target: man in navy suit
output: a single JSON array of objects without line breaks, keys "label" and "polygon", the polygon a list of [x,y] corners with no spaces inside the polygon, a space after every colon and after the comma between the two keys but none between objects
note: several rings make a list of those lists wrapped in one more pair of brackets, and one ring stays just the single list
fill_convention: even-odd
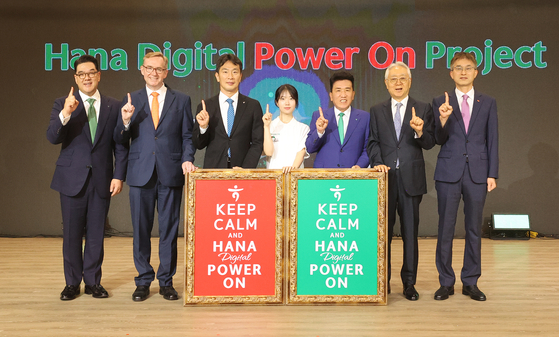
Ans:
[{"label": "man in navy suit", "polygon": [[160,288],[159,292],[166,300],[178,300],[178,294],[174,288],[172,279],[176,271],[177,257],[177,241],[184,175],[196,169],[193,163],[195,150],[192,143],[192,130],[193,122],[190,97],[166,86],[163,82],[168,73],[168,60],[161,52],[150,52],[144,56],[141,71],[147,86],[129,95],[123,100],[122,115],[115,130],[115,140],[119,143],[130,144],[130,152],[128,164],[128,184],[130,188],[130,202],[132,218],[134,262],[139,275],[135,277],[136,289],[132,295],[133,301],[143,301],[148,297],[150,284],[155,278],[155,272],[150,264],[151,250],[151,235],[156,204],[159,224],[159,267],[157,273]]},{"label": "man in navy suit", "polygon": [[309,131],[306,142],[307,153],[318,152],[314,161],[314,168],[363,168],[369,166],[369,159],[367,153],[367,145],[369,134],[369,126],[370,114],[364,111],[352,108],[351,105],[355,96],[353,75],[345,71],[340,71],[333,74],[330,79],[330,98],[334,106],[323,112],[321,108],[313,113]]},{"label": "man in navy suit", "polygon": [[[47,132],[47,139],[54,144],[62,144],[51,187],[60,193],[63,223],[63,251],[66,286],[61,294],[61,300],[73,300],[80,292],[82,278],[85,284],[85,293],[97,298],[105,298],[109,295],[100,283],[102,273],[101,269],[104,253],[103,247],[104,227],[109,208],[110,198],[121,192],[123,181],[126,175],[127,147],[113,142],[113,134],[119,115],[120,102],[113,98],[99,94],[98,85],[101,78],[97,59],[89,55],[83,55],[74,62],[74,78],[80,92],[76,95],[72,87],[68,96],[59,98],[54,103]],[[84,234],[86,238],[82,256],[82,238]]]},{"label": "man in navy suit", "polygon": [[216,64],[216,79],[220,87],[220,93],[200,103],[197,108],[196,122],[194,127],[193,136],[195,147],[200,150],[206,148],[204,163],[204,168],[256,168],[263,149],[263,134],[262,109],[259,102],[239,93],[239,87],[242,77],[242,63],[238,57],[232,54],[225,54],[220,56]]},{"label": "man in navy suit", "polygon": [[397,62],[387,67],[385,75],[385,83],[391,99],[372,107],[368,151],[371,162],[371,166],[379,171],[388,172],[388,282],[387,288],[390,293],[391,265],[391,246],[397,211],[400,218],[400,223],[404,252],[404,259],[401,271],[401,277],[404,287],[403,293],[408,300],[417,300],[419,295],[414,286],[417,278],[419,209],[423,194],[427,193],[423,149],[428,150],[435,146],[433,113],[430,104],[419,102],[409,96],[412,81],[411,72],[407,65],[401,62]]},{"label": "man in navy suit", "polygon": [[436,263],[439,274],[440,288],[435,292],[434,300],[444,300],[454,293],[455,276],[452,266],[452,244],[460,198],[464,200],[465,226],[465,247],[463,267],[461,273],[462,293],[477,301],[485,301],[487,296],[476,286],[481,273],[481,232],[483,209],[487,193],[495,189],[498,176],[498,133],[496,100],[474,90],[473,83],[478,73],[476,60],[473,53],[458,52],[451,61],[450,75],[456,86],[455,90],[433,99],[433,109],[435,113],[435,142],[441,146],[435,171],[435,185],[437,192],[439,220],[436,254]]}]

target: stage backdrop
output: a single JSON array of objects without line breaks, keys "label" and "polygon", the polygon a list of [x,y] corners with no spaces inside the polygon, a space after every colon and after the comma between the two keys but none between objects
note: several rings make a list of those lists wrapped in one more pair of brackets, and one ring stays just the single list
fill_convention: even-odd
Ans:
[{"label": "stage backdrop", "polygon": [[[412,69],[411,97],[426,102],[454,88],[447,65],[454,52],[464,50],[476,52],[480,63],[475,89],[497,98],[499,117],[500,167],[498,189],[489,194],[484,214],[487,219],[494,212],[530,213],[534,230],[548,234],[558,234],[559,166],[556,114],[558,60],[559,4],[555,1],[474,0],[470,1],[332,1],[171,1],[108,1],[84,2],[19,0],[0,2],[2,93],[0,159],[0,235],[62,235],[59,195],[49,188],[60,147],[48,143],[45,135],[54,98],[68,95],[70,87],[75,86],[72,65],[74,59],[85,53],[95,54],[101,62],[102,74],[99,91],[122,100],[127,92],[142,88],[144,83],[139,71],[142,55],[153,50],[162,51],[171,59],[167,85],[191,96],[194,110],[201,99],[216,95],[219,89],[214,76],[215,62],[220,53],[236,53],[244,62],[242,92],[277,110],[273,103],[273,93],[279,84],[292,83],[300,91],[300,105],[295,113],[298,120],[308,123],[313,111],[330,106],[328,77],[337,69],[350,70],[356,78],[354,107],[367,110],[372,106],[389,98],[384,82],[384,69],[394,60],[404,60]],[[437,233],[437,210],[433,176],[439,146],[425,153],[429,189],[421,205],[420,236],[431,236]],[[108,222],[114,231],[128,234],[132,232],[127,187],[122,194],[112,199]],[[455,235],[463,236],[462,215]],[[201,167],[203,152],[197,152],[195,163]]]}]

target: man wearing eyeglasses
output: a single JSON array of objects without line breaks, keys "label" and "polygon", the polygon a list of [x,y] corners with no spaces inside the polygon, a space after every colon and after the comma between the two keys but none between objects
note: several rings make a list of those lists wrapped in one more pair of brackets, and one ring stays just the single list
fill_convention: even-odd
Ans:
[{"label": "man wearing eyeglasses", "polygon": [[[83,279],[85,286],[85,293],[97,298],[106,298],[109,294],[100,283],[102,274],[101,267],[104,255],[103,247],[104,227],[111,197],[120,193],[126,175],[127,147],[113,142],[113,134],[119,115],[120,102],[116,99],[99,94],[98,87],[101,76],[96,57],[85,55],[78,58],[74,63],[74,78],[80,92],[74,93],[73,86],[67,97],[62,97],[56,100],[53,107],[47,132],[47,139],[54,144],[62,144],[51,187],[60,193],[63,224],[63,254],[66,285],[60,296],[60,300],[74,300],[80,293],[80,285]],[[85,233],[85,244],[82,251],[82,238]]]},{"label": "man wearing eyeglasses", "polygon": [[496,180],[498,176],[498,138],[497,109],[495,99],[474,90],[473,83],[478,73],[476,60],[473,53],[458,52],[451,61],[450,77],[455,81],[455,89],[433,100],[433,108],[435,112],[435,142],[441,146],[435,171],[435,185],[437,192],[439,220],[436,254],[436,263],[439,274],[440,287],[435,293],[434,300],[444,300],[454,293],[455,276],[452,266],[452,245],[460,199],[464,200],[465,226],[465,246],[463,267],[461,272],[462,294],[469,296],[474,300],[485,301],[487,296],[476,286],[481,273],[481,233],[483,209],[487,193],[496,188]]},{"label": "man wearing eyeglasses", "polygon": [[153,268],[150,264],[151,250],[151,236],[156,206],[158,215],[159,229],[159,267],[157,273],[160,294],[167,300],[178,300],[178,294],[173,286],[173,277],[176,271],[177,257],[177,241],[184,175],[197,169],[193,164],[195,151],[192,141],[192,132],[193,122],[190,97],[166,86],[163,81],[167,77],[168,60],[161,52],[150,52],[144,56],[141,72],[147,86],[126,96],[122,104],[121,113],[115,133],[115,141],[119,143],[130,144],[130,154],[128,162],[128,181],[134,240],[133,245],[134,260],[138,275],[135,279],[136,288],[132,296],[133,301],[143,301],[149,296],[151,283],[156,276]]},{"label": "man wearing eyeglasses", "polygon": [[423,149],[428,150],[435,146],[433,112],[430,104],[418,101],[409,96],[412,80],[410,68],[404,63],[397,62],[390,65],[385,71],[385,84],[391,98],[371,108],[370,133],[367,148],[370,159],[370,165],[379,172],[388,172],[388,283],[387,287],[390,294],[391,264],[391,246],[397,212],[400,219],[400,225],[404,250],[403,265],[401,271],[401,279],[403,283],[403,293],[406,299],[414,301],[419,299],[419,295],[415,288],[417,276],[418,258],[418,242],[419,208],[423,194],[427,193]]}]

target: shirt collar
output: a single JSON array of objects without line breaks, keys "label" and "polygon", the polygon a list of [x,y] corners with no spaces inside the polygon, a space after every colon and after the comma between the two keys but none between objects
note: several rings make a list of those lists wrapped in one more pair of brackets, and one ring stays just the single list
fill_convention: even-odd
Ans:
[{"label": "shirt collar", "polygon": [[463,91],[458,90],[458,88],[455,88],[455,92],[457,99],[460,98],[460,99],[462,98],[464,94],[468,95],[468,98],[473,99],[474,95],[474,88],[472,85],[472,88],[466,93],[461,92]]},{"label": "shirt collar", "polygon": [[229,97],[222,92],[220,90],[219,97],[219,102],[222,103],[226,102],[226,100],[230,98],[232,99],[234,103],[237,103],[238,101],[239,91],[238,91],[233,95],[230,97]]},{"label": "shirt collar", "polygon": [[[352,107],[350,106],[347,110],[343,112],[344,114],[344,116],[348,116],[352,113],[351,112]],[[334,106],[334,110],[336,117],[339,117],[339,115],[341,112],[340,110],[335,107]]]},{"label": "shirt collar", "polygon": [[407,96],[399,102],[397,101],[393,98],[391,98],[391,106],[395,108],[397,103],[402,103],[402,107],[406,107],[409,99],[409,96]]},{"label": "shirt collar", "polygon": [[95,102],[100,102],[100,94],[98,90],[96,90],[96,92],[91,96],[86,95],[86,94],[81,91],[79,91],[79,94],[81,98],[84,103],[90,98],[94,98],[95,100]]},{"label": "shirt collar", "polygon": [[153,92],[157,92],[160,96],[163,95],[165,95],[167,91],[167,88],[165,84],[164,84],[157,90],[155,90],[155,91],[148,88],[146,84],[147,97],[148,96],[149,98]]}]

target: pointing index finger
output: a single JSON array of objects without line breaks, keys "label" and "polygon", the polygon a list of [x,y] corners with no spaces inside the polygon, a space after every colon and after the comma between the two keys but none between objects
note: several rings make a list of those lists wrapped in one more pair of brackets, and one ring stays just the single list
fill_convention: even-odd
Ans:
[{"label": "pointing index finger", "polygon": [[448,92],[445,92],[445,101],[446,99],[445,104],[447,104],[448,106],[449,102],[449,97]]},{"label": "pointing index finger", "polygon": [[206,109],[205,103],[204,100],[201,100],[202,106],[202,110],[205,111]]},{"label": "pointing index finger", "polygon": [[266,113],[270,113],[269,110],[269,104],[267,104],[266,107]]},{"label": "pointing index finger", "polygon": [[321,118],[324,118],[322,109],[321,108],[320,106],[319,109],[319,113]]},{"label": "pointing index finger", "polygon": [[71,87],[68,97],[72,96],[74,91],[74,89],[75,88]]},{"label": "pointing index finger", "polygon": [[415,118],[416,118],[416,114],[415,109],[416,108],[412,107],[412,117]]},{"label": "pointing index finger", "polygon": [[131,97],[130,93],[127,94],[128,98],[128,104],[131,104]]}]

